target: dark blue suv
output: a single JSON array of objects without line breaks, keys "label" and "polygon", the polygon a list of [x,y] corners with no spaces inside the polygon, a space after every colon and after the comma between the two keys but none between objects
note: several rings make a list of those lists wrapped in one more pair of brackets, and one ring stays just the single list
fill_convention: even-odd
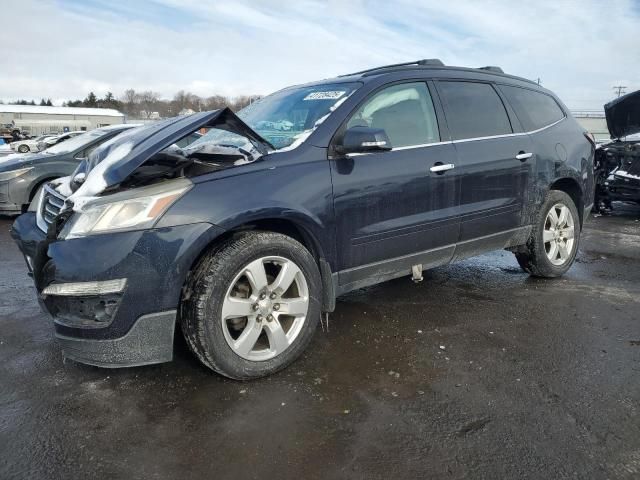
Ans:
[{"label": "dark blue suv", "polygon": [[[42,306],[51,315],[66,358],[109,368],[171,361],[175,328],[178,324],[192,350],[205,365],[230,378],[245,379],[271,374],[291,363],[308,345],[322,313],[334,310],[336,297],[348,291],[404,275],[420,279],[422,270],[498,249],[512,250],[523,270],[541,278],[561,276],[574,261],[583,222],[592,206],[594,143],[554,94],[530,81],[505,74],[497,67],[471,68],[447,67],[437,59],[387,66],[281,90],[235,114],[227,109],[178,117],[125,132],[94,151],[72,176],[46,185],[34,209],[18,218],[11,231],[26,259]],[[183,148],[177,142],[197,130],[205,135]]]}]

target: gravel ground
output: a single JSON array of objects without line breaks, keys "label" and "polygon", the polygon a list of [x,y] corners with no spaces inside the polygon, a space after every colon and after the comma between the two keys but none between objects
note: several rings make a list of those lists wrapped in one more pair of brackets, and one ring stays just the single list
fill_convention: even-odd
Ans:
[{"label": "gravel ground", "polygon": [[562,280],[538,281],[521,272],[510,252],[498,252],[427,272],[419,285],[404,278],[352,293],[340,299],[326,333],[319,330],[305,356],[284,372],[267,379],[245,383],[226,380],[201,367],[180,340],[173,363],[122,370],[106,370],[63,361],[49,320],[39,309],[24,263],[8,234],[10,220],[0,220],[0,478],[58,479],[241,478],[381,478],[518,478],[640,478],[640,221],[640,209],[618,205],[614,215],[592,218],[587,225],[577,263]]}]

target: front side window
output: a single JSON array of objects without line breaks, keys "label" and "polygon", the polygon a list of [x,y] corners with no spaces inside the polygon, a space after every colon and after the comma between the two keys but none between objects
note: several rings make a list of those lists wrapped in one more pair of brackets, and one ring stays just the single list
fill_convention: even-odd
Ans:
[{"label": "front side window", "polygon": [[402,147],[433,143],[440,141],[437,120],[432,100],[425,83],[421,82],[394,85],[384,89],[375,94],[361,106],[357,110],[347,123],[347,128],[362,126],[384,129],[393,147]]},{"label": "front side window", "polygon": [[441,81],[438,85],[444,106],[447,121],[453,140],[487,137],[512,133],[511,125],[505,108],[499,96],[490,84],[482,83],[451,81]]},{"label": "front side window", "polygon": [[543,93],[523,88],[511,86],[501,85],[500,87],[526,131],[531,131],[539,129],[552,124],[565,117],[564,113],[552,97]]}]

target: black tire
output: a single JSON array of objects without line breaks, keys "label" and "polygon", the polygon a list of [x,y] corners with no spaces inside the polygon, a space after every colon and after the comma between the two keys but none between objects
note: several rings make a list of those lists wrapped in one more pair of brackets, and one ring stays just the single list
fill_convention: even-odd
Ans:
[{"label": "black tire", "polygon": [[28,153],[30,150],[29,146],[23,144],[18,147],[18,152],[21,153]]},{"label": "black tire", "polygon": [[[294,239],[281,234],[270,232],[246,232],[237,235],[205,255],[193,271],[187,283],[181,309],[181,329],[190,348],[204,365],[220,374],[233,379],[246,380],[270,375],[288,366],[303,352],[310,342],[320,319],[322,291],[320,275],[315,260],[306,248]],[[226,340],[221,319],[223,302],[232,282],[244,267],[256,259],[270,256],[280,256],[292,261],[300,268],[308,285],[309,304],[306,318],[298,335],[282,353],[268,360],[256,361],[246,359],[235,353]]]},{"label": "black tire", "polygon": [[[523,270],[534,277],[553,278],[561,276],[572,266],[578,250],[581,226],[578,211],[572,199],[567,193],[557,190],[550,190],[547,195],[540,209],[537,222],[533,228],[527,243],[515,252],[516,259]],[[566,205],[569,209],[574,221],[574,244],[567,260],[561,265],[554,265],[548,257],[543,240],[543,233],[548,214],[553,207],[560,203]]]}]

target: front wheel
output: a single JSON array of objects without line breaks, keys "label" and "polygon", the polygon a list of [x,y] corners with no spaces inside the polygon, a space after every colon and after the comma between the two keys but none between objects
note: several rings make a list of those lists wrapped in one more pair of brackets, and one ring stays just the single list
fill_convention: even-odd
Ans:
[{"label": "front wheel", "polygon": [[534,227],[526,244],[521,250],[515,253],[516,258],[522,269],[536,277],[553,278],[563,275],[572,265],[577,253],[580,234],[580,223],[578,211],[571,197],[563,191],[551,190],[548,194],[540,210],[538,221]]},{"label": "front wheel", "polygon": [[18,147],[18,151],[21,153],[28,153],[30,150],[29,146],[23,144]]},{"label": "front wheel", "polygon": [[181,313],[182,330],[189,346],[204,365],[221,374],[234,379],[250,379],[269,375],[287,366],[296,359],[310,342],[320,317],[321,280],[319,272],[313,257],[300,243],[287,236],[270,232],[250,232],[241,234],[205,257],[194,271],[188,283]]}]

